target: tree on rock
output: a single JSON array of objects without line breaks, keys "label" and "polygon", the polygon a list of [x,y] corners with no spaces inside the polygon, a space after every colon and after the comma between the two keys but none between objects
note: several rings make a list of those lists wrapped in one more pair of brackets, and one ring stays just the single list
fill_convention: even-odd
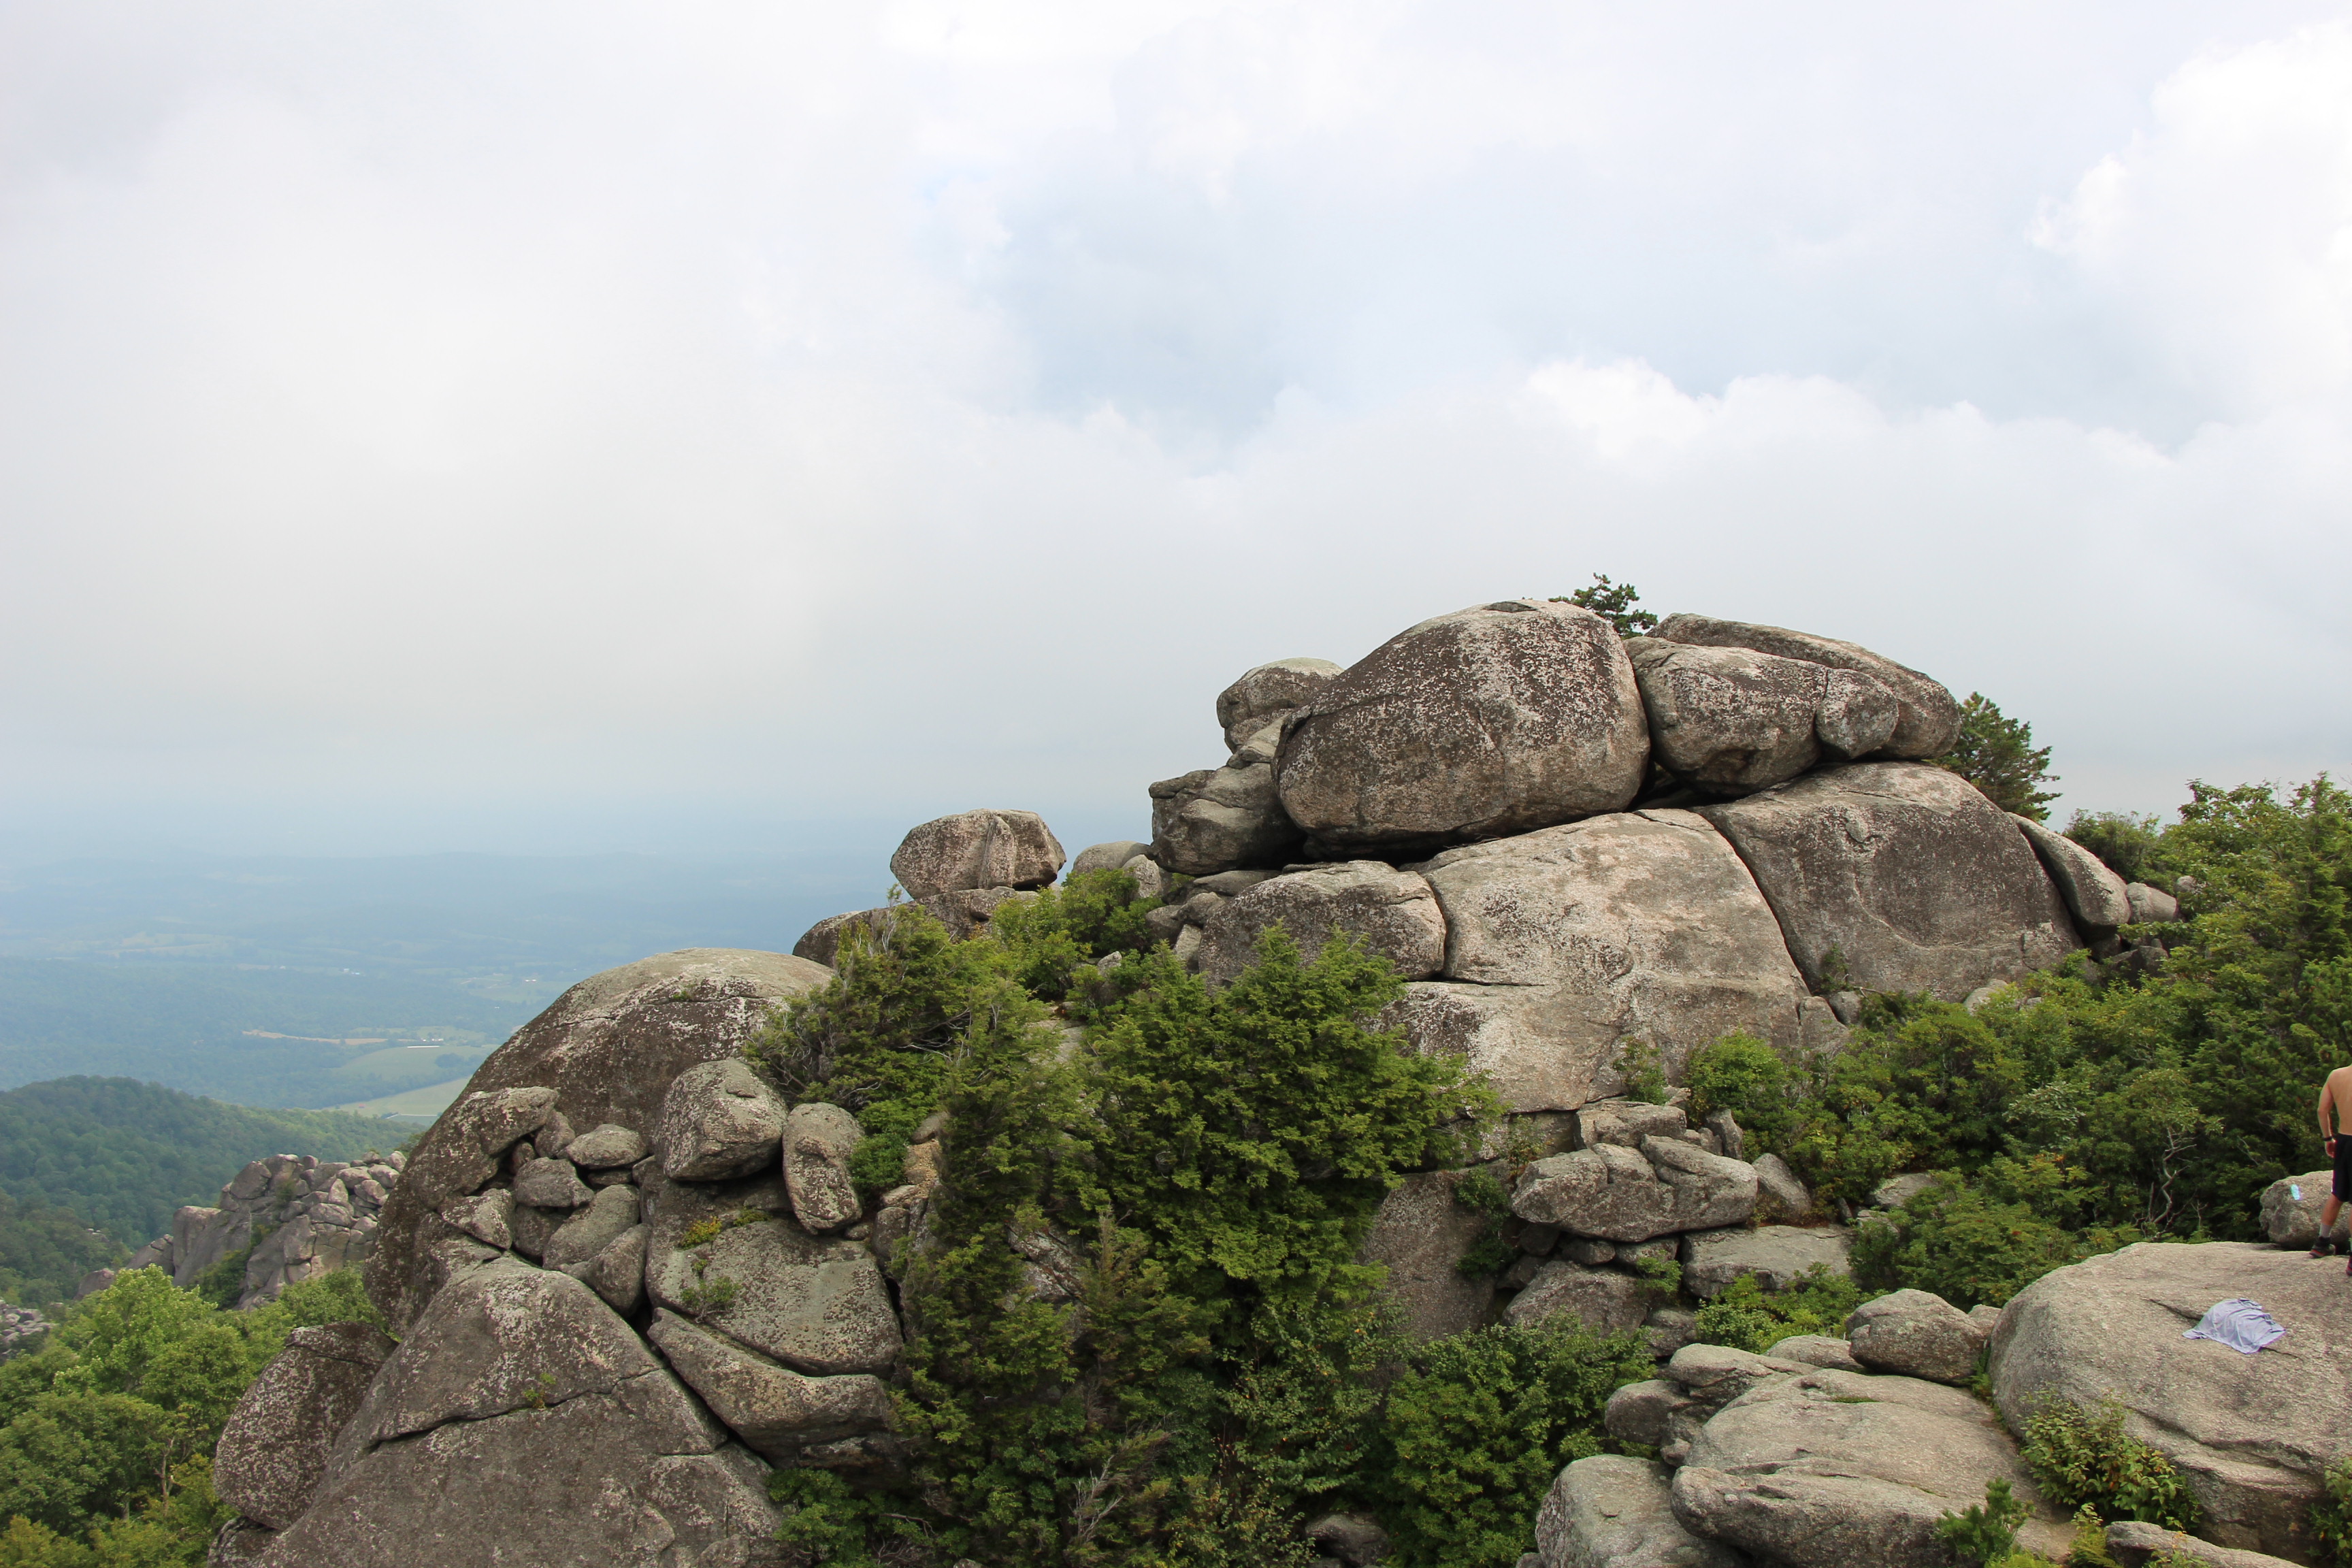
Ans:
[{"label": "tree on rock", "polygon": [[2048,816],[2047,804],[2058,796],[2039,787],[2057,780],[2048,770],[2051,747],[2033,747],[2030,722],[2006,718],[1995,702],[1973,691],[1961,707],[1961,732],[1951,752],[1930,760],[1934,764],[1961,775],[2003,810],[2041,821]]},{"label": "tree on rock", "polygon": [[1551,602],[1568,602],[1595,613],[1610,622],[1621,637],[1633,637],[1645,634],[1657,626],[1660,619],[1654,614],[1632,608],[1642,597],[1632,584],[1614,584],[1606,574],[1595,574],[1593,584],[1563,597],[1555,597]]}]

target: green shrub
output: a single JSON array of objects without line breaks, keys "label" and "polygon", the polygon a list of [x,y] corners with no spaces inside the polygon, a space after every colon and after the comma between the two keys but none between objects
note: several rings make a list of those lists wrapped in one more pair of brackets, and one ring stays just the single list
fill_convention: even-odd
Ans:
[{"label": "green shrub", "polygon": [[1669,1103],[1671,1095],[1661,1054],[1652,1043],[1633,1038],[1624,1043],[1614,1064],[1623,1078],[1623,1095],[1633,1100],[1657,1104]]},{"label": "green shrub", "polygon": [[1684,1078],[1692,1093],[1690,1115],[1700,1121],[1720,1110],[1730,1112],[1751,1144],[1750,1154],[1782,1151],[1798,1118],[1790,1092],[1796,1074],[1767,1042],[1737,1030],[1695,1051]]},{"label": "green shrub", "polygon": [[2091,1508],[2104,1519],[2147,1521],[2184,1531],[2195,1527],[2200,1512],[2183,1479],[2166,1455],[2124,1431],[2127,1412],[2111,1397],[2092,1413],[2047,1392],[2036,1399],[2028,1416],[2022,1456],[2046,1497],[2062,1509]]},{"label": "green shrub", "polygon": [[1697,1310],[1695,1338],[1701,1342],[1719,1343],[1761,1354],[1780,1339],[1807,1334],[1842,1335],[1843,1321],[1864,1298],[1855,1282],[1816,1265],[1801,1282],[1781,1292],[1766,1292],[1755,1276],[1740,1276]]},{"label": "green shrub", "polygon": [[2050,747],[2033,748],[2031,723],[2005,717],[1998,706],[1979,693],[1971,693],[1960,708],[1961,729],[1952,752],[1930,761],[1966,778],[2000,808],[2040,821],[2047,817],[2047,804],[2058,795],[2039,786],[2057,780],[2048,771]]},{"label": "green shrub", "polygon": [[2158,876],[2165,826],[2159,816],[2110,812],[2095,813],[2078,810],[2069,818],[2063,836],[2088,850],[2127,882],[2149,882]]},{"label": "green shrub", "polygon": [[2333,1461],[2322,1474],[2323,1494],[2311,1509],[2309,1517],[2313,1539],[2326,1560],[2341,1568],[2352,1568],[2352,1456]]},{"label": "green shrub", "polygon": [[2069,1231],[2040,1214],[2027,1196],[2000,1201],[2003,1174],[2011,1194],[2042,1181],[2064,1182],[2067,1174],[2048,1161],[1995,1166],[1990,1193],[1954,1173],[1897,1208],[1866,1221],[1856,1232],[1852,1264],[1855,1280],[1877,1292],[1910,1287],[1937,1293],[1964,1310],[1981,1302],[2000,1306],[2046,1272],[2136,1241],[2137,1234],[2128,1229]]},{"label": "green shrub", "polygon": [[1996,1477],[1989,1485],[1985,1501],[1957,1513],[1946,1513],[1934,1524],[1933,1532],[1963,1563],[1979,1564],[1984,1568],[2006,1568],[2014,1550],[2017,1529],[2032,1512],[2028,1505],[2014,1498],[2009,1479]]}]

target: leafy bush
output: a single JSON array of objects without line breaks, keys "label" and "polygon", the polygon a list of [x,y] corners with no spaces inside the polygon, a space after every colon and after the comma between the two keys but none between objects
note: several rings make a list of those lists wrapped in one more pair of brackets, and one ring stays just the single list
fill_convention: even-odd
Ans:
[{"label": "leafy bush", "polygon": [[1481,1167],[1464,1173],[1452,1189],[1454,1203],[1483,1216],[1485,1223],[1480,1234],[1455,1262],[1456,1271],[1467,1277],[1476,1278],[1498,1272],[1512,1263],[1518,1253],[1504,1238],[1503,1222],[1509,1213],[1509,1193],[1493,1171]]},{"label": "leafy bush", "polygon": [[2327,1561],[2343,1568],[2352,1564],[2352,1456],[2333,1461],[2322,1474],[2323,1494],[2312,1506],[2309,1517],[2313,1539]]},{"label": "leafy bush", "polygon": [[2064,836],[2090,851],[2126,881],[2147,882],[2159,874],[2165,825],[2158,816],[2125,813],[2077,811],[2072,816],[2063,830]]},{"label": "leafy bush", "polygon": [[1719,1111],[1728,1111],[1755,1147],[1749,1153],[1781,1151],[1797,1121],[1797,1110],[1790,1097],[1796,1073],[1769,1044],[1744,1032],[1734,1031],[1695,1051],[1685,1070],[1685,1083],[1692,1091],[1691,1116],[1699,1121]]},{"label": "leafy bush", "polygon": [[1935,1523],[1932,1533],[1965,1563],[1981,1564],[1985,1568],[2006,1568],[2014,1552],[2017,1529],[2032,1512],[2028,1505],[2015,1498],[2009,1479],[1998,1477],[1989,1484],[1985,1501],[1957,1513],[1946,1513]]},{"label": "leafy bush", "polygon": [[1853,1281],[1816,1265],[1800,1284],[1779,1293],[1766,1292],[1755,1276],[1740,1276],[1697,1310],[1695,1339],[1761,1353],[1781,1339],[1802,1334],[1842,1334],[1843,1321],[1865,1297]]},{"label": "leafy bush", "polygon": [[2108,1398],[2093,1413],[2048,1393],[2037,1398],[2028,1417],[2022,1456],[2046,1497],[2063,1509],[2092,1508],[2103,1519],[2147,1521],[2184,1531],[2196,1526],[2200,1512],[2183,1479],[2166,1455],[2124,1431],[2126,1414],[2121,1404]]},{"label": "leafy bush", "polygon": [[1895,1210],[1864,1221],[1855,1236],[1852,1265],[1856,1281],[1876,1291],[1913,1288],[1932,1291],[1965,1310],[1981,1302],[2000,1306],[2049,1270],[2126,1245],[2139,1237],[2129,1228],[2069,1231],[2037,1212],[2034,1204],[2021,1196],[2001,1197],[2039,1178],[2053,1188],[2072,1180],[2054,1160],[2044,1157],[2030,1163],[1996,1162],[1979,1186],[1953,1173]]},{"label": "leafy bush", "polygon": [[1632,608],[1642,597],[1632,584],[1614,584],[1606,574],[1594,574],[1592,584],[1576,590],[1569,595],[1554,597],[1550,602],[1567,602],[1589,609],[1609,621],[1621,637],[1636,637],[1655,628],[1660,618],[1652,613]]}]

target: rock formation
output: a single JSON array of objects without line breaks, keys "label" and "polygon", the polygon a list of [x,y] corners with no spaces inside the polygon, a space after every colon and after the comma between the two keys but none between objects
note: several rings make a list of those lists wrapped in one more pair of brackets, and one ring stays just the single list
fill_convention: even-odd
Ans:
[{"label": "rock formation", "polygon": [[[172,1231],[137,1250],[124,1268],[163,1268],[181,1289],[192,1288],[212,1268],[241,1252],[247,1253],[237,1308],[249,1308],[274,1300],[285,1286],[364,1263],[378,1232],[381,1212],[398,1183],[406,1157],[398,1152],[375,1160],[350,1163],[284,1153],[251,1163],[222,1189],[217,1207],[184,1206],[176,1212]],[[80,1295],[111,1283],[111,1270],[104,1279],[85,1280]]]}]

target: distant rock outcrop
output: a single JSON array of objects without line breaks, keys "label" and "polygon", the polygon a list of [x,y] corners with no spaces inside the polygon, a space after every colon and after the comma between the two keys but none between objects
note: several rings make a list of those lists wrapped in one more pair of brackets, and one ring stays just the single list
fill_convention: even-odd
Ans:
[{"label": "distant rock outcrop", "polygon": [[[350,1163],[285,1154],[250,1163],[222,1191],[217,1207],[182,1206],[170,1233],[143,1246],[123,1268],[164,1268],[181,1289],[192,1288],[214,1267],[242,1253],[246,1254],[236,1307],[248,1308],[274,1300],[288,1285],[364,1263],[378,1231],[382,1210],[399,1181],[406,1157],[397,1152],[375,1160]],[[112,1270],[105,1279],[85,1280],[82,1295],[112,1282]]]}]

